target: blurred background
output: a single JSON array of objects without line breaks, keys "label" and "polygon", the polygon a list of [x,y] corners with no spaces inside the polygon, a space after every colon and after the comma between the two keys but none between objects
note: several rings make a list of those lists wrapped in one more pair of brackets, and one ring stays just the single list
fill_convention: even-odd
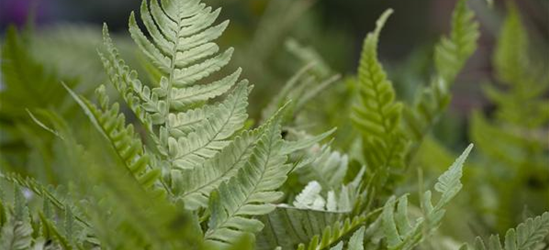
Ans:
[{"label": "blurred background", "polygon": [[[465,190],[460,206],[450,211],[452,215],[443,230],[459,239],[468,239],[472,235],[501,232],[532,215],[549,209],[549,66],[549,0],[469,0],[468,4],[475,12],[481,32],[477,50],[453,84],[451,104],[419,151],[415,164],[425,173],[425,178],[430,180],[442,172],[468,143],[473,142],[477,145],[471,160],[472,170],[466,174]],[[209,5],[223,8],[220,20],[231,19],[231,25],[218,41],[221,47],[235,47],[231,68],[242,67],[244,77],[255,85],[249,108],[251,119],[257,122],[266,116],[264,110],[288,80],[311,61],[315,62],[314,76],[321,86],[322,93],[315,93],[313,100],[303,104],[301,115],[295,119],[295,127],[314,134],[338,126],[333,144],[335,149],[351,154],[355,136],[349,121],[349,109],[352,98],[353,80],[363,40],[367,33],[374,29],[375,21],[384,10],[391,7],[395,12],[381,32],[379,55],[397,92],[398,98],[408,104],[413,103],[421,87],[427,85],[433,74],[434,45],[450,31],[451,15],[455,0],[220,0],[203,0]],[[24,50],[47,72],[56,72],[49,84],[57,87],[59,81],[78,82],[77,92],[89,95],[94,88],[107,81],[97,51],[102,46],[101,25],[107,23],[117,45],[128,64],[140,72],[147,70],[127,30],[129,12],[140,9],[140,0],[0,0],[0,36],[5,36],[9,24],[19,27],[21,33],[27,33]],[[527,48],[516,48],[530,57],[533,72],[541,81],[528,82],[539,92],[526,97],[513,87],[523,83],[505,83],[492,60],[510,3],[516,5],[529,40]],[[15,165],[32,166],[18,172],[37,171],[36,164],[48,165],[48,144],[42,149],[34,149],[37,139],[29,131],[40,130],[28,117],[23,107],[14,105],[12,112],[4,106],[0,113],[0,143],[3,154],[0,161],[5,169]],[[411,171],[407,189],[416,188],[419,171]],[[23,98],[34,99],[30,93],[0,95],[11,97],[14,104]],[[506,92],[506,104],[502,105],[492,87]],[[526,102],[532,100],[540,107],[540,113],[532,113]],[[81,124],[86,118],[77,116],[70,121]],[[532,117],[539,117],[539,121],[522,125]],[[34,175],[47,177],[47,170]],[[5,83],[0,81],[0,90],[5,89]],[[468,214],[469,209],[475,209],[476,214]],[[515,118],[505,119],[511,112]]]}]

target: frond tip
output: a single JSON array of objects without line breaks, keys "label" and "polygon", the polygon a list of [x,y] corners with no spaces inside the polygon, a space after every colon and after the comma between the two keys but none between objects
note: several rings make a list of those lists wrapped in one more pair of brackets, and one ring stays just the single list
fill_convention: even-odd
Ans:
[{"label": "frond tip", "polygon": [[402,196],[397,200],[393,197],[388,200],[383,209],[382,220],[382,226],[389,249],[394,250],[407,250],[412,249],[426,237],[428,237],[440,224],[445,212],[444,208],[453,197],[455,197],[462,187],[461,179],[463,165],[473,147],[472,143],[465,150],[456,160],[447,171],[442,174],[435,185],[435,190],[442,195],[435,206],[432,205],[432,196],[431,191],[426,191],[421,199],[422,204],[423,216],[417,219],[415,225],[410,223],[408,212],[408,202],[407,195]]}]

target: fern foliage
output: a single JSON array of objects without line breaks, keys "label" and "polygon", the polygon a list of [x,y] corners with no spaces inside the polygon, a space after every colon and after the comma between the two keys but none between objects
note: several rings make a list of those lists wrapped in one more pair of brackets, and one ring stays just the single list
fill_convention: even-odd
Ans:
[{"label": "fern foliage", "polygon": [[[105,43],[108,55],[102,56],[106,68],[114,85],[134,112],[147,127],[151,125],[158,126],[157,130],[151,135],[163,157],[165,164],[182,169],[193,169],[215,155],[228,144],[227,139],[240,129],[247,116],[246,112],[248,89],[246,81],[242,81],[230,96],[217,105],[205,104],[208,100],[226,93],[237,83],[241,70],[237,69],[234,73],[214,82],[206,82],[205,78],[220,70],[229,62],[233,49],[228,49],[221,53],[217,53],[219,48],[213,41],[222,34],[228,22],[212,26],[219,14],[219,10],[215,10],[198,1],[143,1],[140,10],[141,19],[150,37],[147,37],[139,27],[134,12],[130,17],[130,32],[135,42],[160,73],[158,81],[154,83],[152,88],[145,85],[137,78],[137,73],[127,67],[118,55],[105,30]],[[194,122],[187,121],[188,116],[195,118]]]},{"label": "fern foliage", "polygon": [[471,144],[444,174],[440,176],[434,187],[436,191],[440,193],[440,197],[438,201],[434,206],[432,203],[432,195],[431,191],[426,191],[421,199],[423,216],[416,220],[416,223],[411,224],[408,217],[408,200],[406,195],[402,196],[397,200],[394,198],[389,199],[384,207],[382,217],[383,227],[388,249],[412,249],[426,237],[428,237],[440,224],[445,212],[444,207],[455,197],[462,187],[461,181],[463,165],[472,148]]},{"label": "fern foliage", "polygon": [[[522,219],[519,215],[524,206],[532,206],[530,200],[544,200],[549,195],[547,181],[549,177],[546,128],[549,121],[549,101],[546,95],[549,85],[549,79],[544,68],[547,62],[533,56],[528,33],[517,8],[514,4],[509,3],[507,15],[503,23],[493,58],[497,80],[507,88],[499,88],[492,84],[483,86],[485,95],[495,105],[494,116],[488,116],[479,111],[474,112],[470,125],[469,134],[473,142],[477,144],[483,160],[488,166],[487,171],[483,171],[479,181],[482,186],[488,186],[497,198],[498,204],[483,207],[495,211],[496,219],[492,223],[499,233],[503,233],[510,227],[519,223]],[[542,204],[531,212],[538,215],[549,209],[549,202],[542,202]],[[498,178],[491,178],[489,182],[484,181],[488,175],[494,175]],[[498,138],[500,143],[493,143],[493,138]],[[532,187],[530,183],[540,183]]]},{"label": "fern foliage", "polygon": [[77,96],[74,92],[67,88],[69,92],[73,97],[85,111],[95,126],[109,141],[114,150],[117,154],[119,158],[130,172],[134,175],[137,181],[145,188],[149,188],[153,185],[160,175],[160,169],[152,169],[150,162],[150,156],[145,153],[140,138],[135,134],[133,125],[126,125],[124,115],[119,113],[119,106],[118,102],[110,106],[109,99],[106,95],[104,86],[103,85],[98,88],[96,92],[101,108],[99,108],[89,101],[82,97]]},{"label": "fern foliage", "polygon": [[397,173],[397,169],[403,169],[405,154],[408,142],[400,127],[400,122],[402,107],[402,103],[395,100],[395,92],[382,66],[379,62],[377,56],[377,46],[380,32],[386,21],[393,11],[389,9],[383,13],[376,24],[376,28],[373,32],[368,34],[364,43],[358,70],[358,89],[360,96],[360,105],[356,105],[354,109],[351,117],[355,125],[363,135],[362,145],[365,159],[369,169],[376,177],[375,187],[380,188],[384,187],[387,179],[392,179],[387,175]]},{"label": "fern foliage", "polygon": [[275,209],[274,205],[270,204],[280,199],[283,193],[274,191],[286,181],[286,175],[291,170],[291,165],[285,163],[287,156],[280,154],[282,139],[280,136],[280,126],[278,120],[274,120],[265,133],[258,142],[258,146],[253,151],[249,161],[239,172],[236,176],[227,182],[220,185],[217,192],[211,199],[212,216],[209,222],[209,230],[205,233],[206,240],[231,243],[236,239],[240,231],[255,233],[262,229],[262,224],[256,219],[246,218],[255,215],[259,215],[266,214]]},{"label": "fern foliage", "polygon": [[439,118],[450,102],[451,98],[450,89],[458,73],[464,66],[467,60],[473,53],[476,49],[479,36],[479,24],[474,19],[474,14],[472,10],[467,7],[467,0],[461,0],[457,2],[452,15],[452,22],[450,36],[442,38],[436,46],[434,55],[436,70],[436,74],[432,78],[429,85],[421,90],[420,96],[415,101],[415,105],[410,108],[405,108],[404,113],[404,123],[410,137],[416,144],[422,140]]},{"label": "fern foliage", "polygon": [[459,249],[464,250],[472,249],[473,250],[521,250],[536,249],[537,245],[543,242],[543,241],[549,234],[549,212],[545,212],[545,213],[534,218],[530,218],[516,227],[508,230],[505,236],[504,243],[503,245],[498,235],[492,235],[486,244],[481,238],[477,238],[473,246],[464,245]]},{"label": "fern foliage", "polygon": [[[433,190],[410,195],[416,180],[408,179],[406,185],[398,185],[406,177],[416,149],[449,102],[451,85],[477,46],[478,25],[465,0],[458,1],[453,14],[451,32],[435,47],[433,79],[412,106],[406,106],[397,98],[395,89],[378,57],[380,34],[393,10],[385,11],[364,41],[356,79],[349,77],[349,92],[342,103],[355,102],[351,111],[335,109],[341,116],[350,117],[356,130],[349,133],[353,142],[342,147],[326,140],[336,129],[313,135],[298,125],[308,103],[340,78],[312,48],[289,39],[286,46],[305,65],[287,83],[262,113],[262,119],[256,123],[248,115],[249,100],[253,87],[241,77],[243,69],[228,67],[234,49],[222,49],[216,42],[228,26],[228,21],[217,21],[221,11],[196,0],[142,0],[139,12],[129,14],[129,32],[141,56],[144,70],[134,68],[131,60],[126,61],[111,38],[106,23],[103,29],[103,44],[98,53],[110,85],[98,85],[95,101],[74,89],[71,81],[47,90],[40,82],[35,89],[56,98],[69,95],[90,122],[81,127],[69,126],[59,113],[51,110],[27,110],[28,116],[40,127],[54,134],[52,146],[56,158],[54,174],[61,175],[46,185],[32,177],[1,170],[0,177],[0,245],[2,249],[294,249],[304,250],[425,249],[423,242],[432,237],[441,224],[448,205],[462,189],[463,165],[472,148],[472,143],[437,180]],[[528,74],[528,67],[521,67],[518,75],[505,73],[509,68],[535,64],[522,54],[513,52],[512,33],[518,34],[517,45],[526,45],[526,35],[516,14],[505,22],[503,40],[496,51],[497,69],[510,87],[509,93],[492,89],[486,92],[501,108],[493,125],[476,112],[473,117],[472,137],[489,157],[499,158],[497,167],[510,162],[521,166],[505,173],[520,173],[520,184],[536,172],[527,169],[530,165],[515,158],[536,158],[533,168],[541,173],[545,172],[543,144],[527,135],[508,133],[505,121],[519,128],[537,129],[548,122],[549,116],[535,119],[516,113],[516,107],[505,103],[512,99],[526,101],[532,96],[531,106],[542,114],[544,84],[533,85],[542,73]],[[479,237],[472,249],[465,245],[462,249],[497,250],[532,249],[549,234],[549,215],[545,213],[508,231],[503,244],[493,235],[485,245]],[[0,97],[11,91],[26,92],[29,83],[18,82],[21,68],[2,64],[9,82]],[[25,51],[9,33],[2,59],[25,57]],[[0,112],[1,118],[19,108],[10,96],[7,113]],[[490,148],[494,137],[506,143],[498,149]],[[43,75],[39,66],[31,63],[26,69]],[[308,0],[286,5],[307,7]],[[113,101],[108,89],[112,87],[119,97]],[[31,108],[42,106],[42,100],[32,100]],[[45,107],[59,103],[44,102]],[[510,189],[518,185],[509,182]]]}]

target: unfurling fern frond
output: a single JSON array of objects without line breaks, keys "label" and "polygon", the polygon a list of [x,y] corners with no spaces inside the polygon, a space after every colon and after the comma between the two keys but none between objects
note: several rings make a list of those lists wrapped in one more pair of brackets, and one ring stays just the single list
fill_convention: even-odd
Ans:
[{"label": "unfurling fern frond", "polygon": [[250,158],[246,165],[239,170],[238,174],[227,182],[222,183],[217,190],[210,197],[211,216],[208,231],[204,234],[207,240],[220,244],[232,243],[245,232],[253,233],[258,232],[262,229],[263,225],[260,221],[250,217],[266,214],[276,209],[273,203],[282,197],[283,193],[274,191],[284,183],[292,166],[286,163],[287,156],[280,153],[283,140],[281,139],[279,119],[274,119],[270,124],[254,149]]},{"label": "unfurling fern frond", "polygon": [[549,234],[549,212],[546,212],[541,215],[534,218],[530,218],[516,227],[508,230],[505,236],[504,242],[504,246],[502,246],[499,235],[492,235],[487,243],[484,243],[480,237],[477,238],[473,247],[464,244],[459,250],[523,250],[538,249],[534,248],[543,241]]},{"label": "unfurling fern frond", "polygon": [[[397,200],[394,198],[389,199],[384,206],[382,218],[382,224],[388,249],[395,250],[400,250],[411,249],[421,242],[424,238],[429,236],[440,224],[445,212],[444,207],[448,204],[451,199],[455,197],[462,187],[460,180],[462,176],[462,171],[463,165],[472,148],[471,144],[443,175],[442,173],[435,185],[434,189],[442,195],[434,207],[431,198],[431,191],[426,191],[421,199],[422,205],[423,217],[418,218],[415,224],[410,224],[408,213],[408,202],[407,195],[402,196]],[[397,208],[395,212],[395,204]]]},{"label": "unfurling fern frond", "polygon": [[476,45],[479,35],[479,26],[478,22],[474,21],[474,13],[466,5],[467,0],[461,0],[457,2],[452,15],[452,26],[450,36],[442,38],[435,48],[435,63],[437,74],[432,78],[429,86],[422,89],[421,94],[417,100],[413,108],[405,108],[404,113],[404,120],[409,136],[416,142],[420,142],[438,120],[440,116],[449,104],[451,97],[450,92],[450,88],[455,78],[466,62],[476,49]]},{"label": "unfurling fern frond", "polygon": [[376,23],[376,28],[374,32],[368,34],[364,42],[358,73],[358,89],[360,97],[360,103],[353,108],[352,119],[355,125],[363,135],[362,145],[369,171],[376,175],[376,180],[375,187],[390,189],[389,185],[384,185],[390,174],[394,174],[404,167],[404,159],[407,148],[407,141],[400,127],[400,122],[402,106],[400,102],[395,101],[395,93],[394,89],[377,57],[377,47],[379,34],[388,17],[392,12],[391,8],[383,13]]}]

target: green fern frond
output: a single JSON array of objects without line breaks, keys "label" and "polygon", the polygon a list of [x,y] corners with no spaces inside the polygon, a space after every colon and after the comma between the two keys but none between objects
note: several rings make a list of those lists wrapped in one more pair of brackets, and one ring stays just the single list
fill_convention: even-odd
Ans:
[{"label": "green fern frond", "polygon": [[215,112],[211,114],[211,119],[206,119],[202,121],[201,126],[197,130],[190,133],[185,137],[180,137],[176,140],[175,138],[169,138],[168,143],[168,150],[173,166],[183,169],[190,169],[203,163],[206,159],[211,158],[228,144],[227,139],[235,132],[242,127],[247,117],[246,109],[247,105],[247,98],[251,89],[247,85],[245,81],[238,85],[231,95],[230,94]]},{"label": "green fern frond", "polygon": [[35,194],[39,196],[48,201],[52,204],[58,209],[64,211],[68,208],[72,209],[74,218],[82,225],[88,227],[90,226],[88,222],[83,218],[82,213],[78,211],[76,207],[70,202],[61,194],[57,191],[50,187],[42,185],[34,179],[30,177],[23,177],[18,174],[14,173],[1,173],[0,177],[12,183],[25,188],[31,191]]},{"label": "green fern frond", "polygon": [[108,53],[105,55],[99,51],[100,58],[112,84],[139,120],[152,136],[154,133],[152,127],[153,124],[158,124],[164,121],[165,113],[165,102],[159,99],[162,94],[162,87],[156,88],[152,90],[147,86],[141,83],[137,76],[137,72],[128,67],[120,56],[111,39],[106,25],[103,26],[103,43]]},{"label": "green fern frond", "polygon": [[250,217],[269,213],[275,209],[273,203],[282,197],[283,193],[274,191],[284,183],[291,168],[291,165],[285,163],[287,157],[279,153],[282,145],[282,139],[280,133],[280,128],[279,119],[275,119],[269,126],[259,141],[257,146],[253,151],[250,160],[239,170],[238,174],[227,182],[222,183],[217,190],[210,196],[210,206],[212,210],[209,224],[209,228],[205,235],[206,239],[211,242],[215,242],[221,244],[230,243],[237,239],[244,231],[254,233],[262,230],[263,224],[259,221]]},{"label": "green fern frond", "polygon": [[265,226],[257,238],[257,249],[272,249],[278,246],[284,249],[295,249],[301,242],[307,242],[316,235],[321,235],[327,227],[331,226],[338,221],[342,220],[345,216],[346,212],[314,210],[292,207],[285,205],[277,205],[276,209],[272,212],[259,218]]},{"label": "green fern frond", "polygon": [[435,63],[437,71],[447,84],[453,81],[453,80],[459,71],[464,65],[466,61],[476,49],[476,42],[480,35],[478,30],[479,26],[478,22],[474,21],[474,13],[466,5],[467,0],[461,0],[457,2],[452,15],[452,29],[449,37],[443,37],[435,49]]},{"label": "green fern frond", "polygon": [[329,226],[324,229],[321,235],[319,234],[314,236],[307,245],[301,243],[298,247],[298,250],[318,250],[327,249],[338,244],[346,237],[349,237],[350,233],[353,233],[365,223],[369,217],[364,215],[360,215],[350,218],[346,218],[343,222],[339,221],[335,222],[332,226]]},{"label": "green fern frond", "polygon": [[526,74],[532,66],[530,63],[528,46],[529,48],[528,34],[522,23],[521,18],[516,6],[512,2],[508,2],[508,12],[499,35],[499,37],[494,56],[493,63],[497,72],[497,76],[501,79],[503,83],[510,84],[518,84],[532,77]]},{"label": "green fern frond", "polygon": [[[130,14],[129,27],[132,38],[159,73],[159,77],[154,79],[152,88],[141,83],[137,78],[137,73],[129,69],[120,58],[109,37],[105,25],[104,32],[105,46],[108,52],[107,56],[100,54],[112,82],[133,111],[147,128],[160,153],[164,165],[180,169],[192,169],[203,164],[206,160],[210,159],[230,143],[229,139],[243,124],[247,117],[246,112],[248,89],[246,80],[239,82],[241,68],[219,80],[211,82],[212,75],[227,65],[233,52],[232,47],[219,54],[219,46],[214,42],[223,32],[228,24],[228,20],[214,26],[220,10],[213,10],[198,0],[184,1],[172,1],[144,0],[141,5],[140,16],[148,36],[139,27],[134,13]],[[206,104],[211,100],[229,92],[235,86],[235,90],[218,105]],[[154,125],[159,133],[152,132],[150,124]]]},{"label": "green fern frond", "polygon": [[[434,207],[432,204],[431,191],[426,191],[421,199],[422,204],[423,216],[416,220],[414,225],[411,224],[408,217],[408,202],[407,195],[402,196],[397,200],[393,197],[388,200],[383,208],[382,225],[386,240],[388,249],[395,250],[413,249],[418,244],[426,237],[428,237],[440,224],[445,212],[444,208],[453,197],[455,197],[462,187],[460,180],[462,176],[462,170],[464,162],[472,149],[472,144],[456,160],[449,169],[440,176],[434,188],[434,189],[442,195]],[[395,212],[395,204],[397,208]]]},{"label": "green fern frond", "polygon": [[256,136],[245,131],[242,135],[236,137],[229,146],[225,147],[219,154],[205,162],[201,168],[187,169],[172,172],[172,188],[176,196],[182,199],[185,203],[186,208],[193,210],[198,208],[207,206],[210,193],[224,181],[226,181],[235,176],[238,171],[247,161],[256,145]]},{"label": "green fern frond", "polygon": [[377,175],[376,180],[375,187],[380,188],[390,189],[390,185],[385,185],[389,176],[397,173],[398,169],[404,168],[404,159],[408,143],[400,128],[400,122],[402,106],[400,102],[395,101],[395,92],[392,85],[377,58],[377,46],[380,32],[387,19],[391,14],[393,10],[389,9],[383,13],[376,23],[376,29],[366,37],[363,48],[358,71],[358,89],[360,97],[360,104],[355,106],[351,115],[354,124],[363,135],[362,145],[369,171]]},{"label": "green fern frond", "polygon": [[338,188],[342,184],[348,169],[349,162],[349,158],[348,156],[337,151],[333,151],[329,146],[325,145],[324,147],[316,146],[311,149],[311,153],[314,158],[313,162],[295,170],[298,174],[299,178],[302,183],[308,183],[311,181],[318,181],[322,187],[333,189]]},{"label": "green fern frond", "polygon": [[0,233],[1,245],[1,249],[18,250],[30,249],[32,242],[32,238],[33,229],[31,223],[28,209],[25,198],[17,185],[14,185],[13,191],[14,193],[14,199],[13,210],[10,217],[1,229]]},{"label": "green fern frond", "polygon": [[[350,250],[364,250],[364,239],[365,227],[363,226],[352,235],[345,249]],[[332,250],[343,250],[344,248],[344,244],[345,243],[341,242],[335,246],[329,249]]]},{"label": "green fern frond", "polygon": [[136,134],[132,124],[126,126],[125,116],[119,112],[119,106],[117,102],[111,106],[105,92],[104,86],[100,86],[96,92],[101,108],[99,108],[83,97],[80,97],[67,87],[67,91],[72,95],[75,100],[85,112],[92,123],[107,139],[121,161],[128,170],[145,189],[150,188],[158,179],[160,175],[160,169],[151,169],[149,156],[145,153],[140,139]]},{"label": "green fern frond", "polygon": [[51,240],[55,240],[62,248],[63,249],[68,249],[66,250],[73,249],[73,248],[70,242],[70,238],[65,237],[60,231],[54,223],[47,218],[41,213],[39,213],[39,218],[41,223],[42,231],[42,236],[46,237],[46,239]]},{"label": "green fern frond", "polygon": [[508,230],[505,236],[504,243],[504,248],[502,245],[498,235],[492,235],[486,245],[480,237],[477,238],[473,247],[471,247],[466,244],[461,247],[460,250],[526,250],[535,249],[536,245],[541,243],[549,234],[549,212],[546,212],[541,215],[534,218],[530,218],[516,227]]},{"label": "green fern frond", "polygon": [[352,118],[358,128],[360,128],[362,133],[366,135],[371,134],[378,137],[384,137],[384,134],[392,134],[398,127],[400,116],[401,104],[395,101],[395,93],[391,83],[387,78],[387,76],[377,58],[377,46],[380,32],[386,21],[393,11],[390,9],[383,13],[376,23],[376,28],[373,33],[369,33],[365,39],[358,70],[359,93],[361,98],[361,106],[355,106]]},{"label": "green fern frond", "polygon": [[452,15],[452,27],[449,37],[443,37],[435,47],[435,63],[437,74],[432,78],[429,86],[423,89],[413,108],[405,108],[404,113],[404,120],[408,134],[416,143],[420,142],[438,120],[441,115],[447,107],[451,99],[450,88],[453,83],[456,76],[476,49],[479,36],[479,24],[474,19],[474,12],[467,7],[467,0],[461,0],[457,2]]},{"label": "green fern frond", "polygon": [[30,248],[32,243],[32,227],[30,223],[17,220],[13,218],[9,221],[3,226],[0,233],[1,243],[2,249],[17,250],[25,250]]}]

